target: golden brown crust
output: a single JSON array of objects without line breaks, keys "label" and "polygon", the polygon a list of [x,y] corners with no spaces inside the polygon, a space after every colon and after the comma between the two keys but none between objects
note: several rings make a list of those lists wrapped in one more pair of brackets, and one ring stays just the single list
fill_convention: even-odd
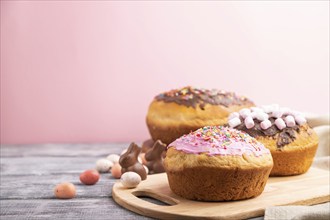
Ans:
[{"label": "golden brown crust", "polygon": [[168,177],[170,187],[173,192],[183,197],[188,199],[208,201],[221,201],[245,199],[257,196],[261,194],[264,188],[273,165],[271,154],[265,154],[259,157],[253,155],[233,156],[209,156],[205,154],[188,154],[181,151],[177,151],[174,147],[169,148],[164,162],[164,166]]},{"label": "golden brown crust", "polygon": [[237,111],[243,108],[254,106],[252,103],[248,103],[245,105],[234,105],[227,107],[220,105],[216,105],[206,104],[203,111],[201,108],[195,108],[177,104],[178,103],[168,103],[161,101],[154,100],[150,105],[146,120],[151,136],[154,140],[158,140],[158,139],[167,144],[169,144],[179,137],[204,126],[223,125],[227,123],[227,118],[230,113]]},{"label": "golden brown crust", "polygon": [[313,161],[318,145],[318,137],[314,130],[306,124],[301,126],[300,125],[299,133],[296,134],[296,139],[292,142],[279,149],[276,144],[277,136],[272,137],[266,136],[261,136],[255,138],[262,143],[270,150],[274,161],[274,166],[271,172],[270,176],[284,176],[301,174],[307,172],[311,165]]}]

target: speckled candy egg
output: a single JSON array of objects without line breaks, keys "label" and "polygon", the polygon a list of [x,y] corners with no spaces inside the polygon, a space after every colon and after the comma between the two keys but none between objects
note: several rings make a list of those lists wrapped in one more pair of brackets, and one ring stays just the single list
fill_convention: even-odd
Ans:
[{"label": "speckled candy egg", "polygon": [[124,187],[129,188],[134,188],[141,182],[141,178],[140,175],[134,172],[128,172],[124,173],[121,177],[121,182]]},{"label": "speckled candy egg", "polygon": [[68,182],[64,182],[64,183],[57,184],[54,190],[54,196],[55,194],[56,198],[63,199],[70,199],[74,197],[75,197],[76,193],[76,189],[74,185],[73,184]]},{"label": "speckled candy egg", "polygon": [[110,154],[106,159],[110,161],[114,164],[119,162],[119,160],[120,156],[116,154]]},{"label": "speckled candy egg", "polygon": [[99,159],[98,161],[97,159],[96,166],[96,170],[102,173],[104,173],[109,172],[111,168],[113,165],[114,164],[110,161],[106,159]]}]

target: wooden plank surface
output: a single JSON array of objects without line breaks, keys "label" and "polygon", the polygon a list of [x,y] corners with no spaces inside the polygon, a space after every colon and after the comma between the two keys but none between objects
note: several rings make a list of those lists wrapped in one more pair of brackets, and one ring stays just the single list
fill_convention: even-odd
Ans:
[{"label": "wooden plank surface", "polygon": [[[0,219],[93,219],[151,219],[122,208],[113,201],[111,191],[113,184],[117,181],[108,174],[102,174],[99,182],[93,186],[85,186],[79,183],[79,174],[86,169],[94,168],[96,160],[104,157],[112,153],[119,153],[129,145],[125,143],[123,144],[54,144],[32,145],[1,145],[0,152]],[[59,200],[54,198],[53,193],[53,189],[55,185],[64,181],[68,181],[74,183],[77,189],[77,197],[70,200]],[[254,220],[260,220],[263,218],[257,218]]]},{"label": "wooden plank surface", "polygon": [[[2,145],[0,151],[1,155],[0,166],[1,173],[0,196],[0,214],[1,219],[150,219],[127,210],[117,205],[112,199],[111,190],[113,185],[117,180],[111,177],[111,174],[101,174],[101,179],[95,186],[86,186],[80,183],[79,178],[79,174],[86,169],[94,168],[96,160],[105,157],[109,154],[114,153],[118,154],[129,145],[127,144],[46,144],[44,145]],[[70,200],[59,200],[54,197],[53,190],[56,184],[67,181],[75,184],[77,191],[77,197]]]}]

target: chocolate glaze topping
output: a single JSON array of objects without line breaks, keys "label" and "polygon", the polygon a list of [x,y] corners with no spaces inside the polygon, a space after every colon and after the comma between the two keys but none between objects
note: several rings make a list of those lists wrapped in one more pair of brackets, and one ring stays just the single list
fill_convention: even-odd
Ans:
[{"label": "chocolate glaze topping", "polygon": [[131,143],[127,150],[127,152],[120,156],[119,163],[121,165],[122,169],[121,168],[122,174],[130,171],[135,172],[140,175],[142,180],[144,180],[147,178],[147,174],[145,169],[141,163],[139,163],[138,158],[139,155],[141,151],[141,148],[137,145],[135,143]]},{"label": "chocolate glaze topping", "polygon": [[199,89],[188,86],[181,89],[172,90],[168,92],[162,93],[155,97],[156,101],[174,102],[180,105],[184,105],[190,107],[196,108],[198,105],[203,111],[206,104],[217,105],[222,105],[228,107],[231,105],[236,105],[253,104],[252,101],[243,96],[239,96],[232,92],[226,92],[222,90],[215,90]]},{"label": "chocolate glaze topping", "polygon": [[[264,130],[260,126],[260,121],[256,119],[254,119],[255,126],[252,128],[248,129],[245,125],[246,124],[242,123],[236,127],[234,128],[240,130],[241,130],[247,133],[251,136],[253,137],[264,136],[271,136],[275,138],[275,135],[278,134],[277,139],[277,147],[280,148],[294,141],[296,137],[297,133],[299,133],[300,129],[298,125],[297,125],[293,127],[287,127],[282,130],[278,129],[274,123],[276,118],[271,117],[271,118],[267,119],[270,120],[272,124],[269,128]],[[245,120],[241,117],[239,118],[243,121]]]},{"label": "chocolate glaze topping", "polygon": [[154,144],[152,148],[147,151],[145,155],[145,159],[147,160],[147,164],[146,165],[151,173],[161,173],[165,172],[165,170],[163,164],[163,158],[162,156],[166,149],[166,144],[163,143],[159,140],[157,140]]}]

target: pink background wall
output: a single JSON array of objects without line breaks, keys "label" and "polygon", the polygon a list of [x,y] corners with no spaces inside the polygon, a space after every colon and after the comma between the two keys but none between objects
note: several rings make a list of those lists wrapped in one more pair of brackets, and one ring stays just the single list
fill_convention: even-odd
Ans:
[{"label": "pink background wall", "polygon": [[1,1],[1,143],[81,142],[139,141],[149,137],[144,121],[148,106],[154,95],[162,91],[186,85],[192,85],[209,88],[220,88],[247,95],[257,103],[262,104],[277,103],[303,111],[325,114],[329,113],[329,2],[297,1],[286,2],[282,1],[240,2],[236,1],[200,2],[131,2],[53,1],[49,2],[35,1]]}]

